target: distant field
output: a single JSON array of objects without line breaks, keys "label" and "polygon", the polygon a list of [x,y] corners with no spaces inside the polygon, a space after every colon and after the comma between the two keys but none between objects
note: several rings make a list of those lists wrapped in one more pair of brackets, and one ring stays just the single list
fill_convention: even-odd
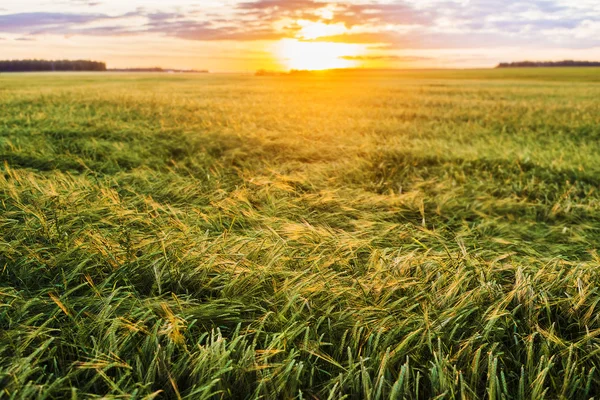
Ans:
[{"label": "distant field", "polygon": [[0,399],[124,398],[147,399],[413,399],[424,398],[557,399],[590,398],[600,393],[600,98],[600,68],[468,71],[410,71],[292,77],[260,77],[236,75],[36,74],[0,74]]}]

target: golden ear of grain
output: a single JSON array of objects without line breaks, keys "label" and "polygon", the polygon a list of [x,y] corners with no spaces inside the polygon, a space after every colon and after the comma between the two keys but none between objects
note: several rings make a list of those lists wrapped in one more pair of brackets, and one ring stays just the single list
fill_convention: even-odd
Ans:
[{"label": "golden ear of grain", "polygon": [[172,387],[175,393],[177,400],[181,400],[182,399],[177,383],[173,378],[171,374],[169,372],[168,376]]},{"label": "golden ear of grain", "polygon": [[175,315],[170,308],[167,303],[162,303],[161,308],[163,309],[164,315],[167,320],[166,326],[162,329],[161,333],[167,335],[172,341],[178,345],[185,345],[185,338],[183,334],[185,330],[185,320]]},{"label": "golden ear of grain", "polygon": [[57,295],[53,293],[49,293],[49,296],[51,299],[67,316],[71,316],[71,315],[66,306],[62,303]]}]

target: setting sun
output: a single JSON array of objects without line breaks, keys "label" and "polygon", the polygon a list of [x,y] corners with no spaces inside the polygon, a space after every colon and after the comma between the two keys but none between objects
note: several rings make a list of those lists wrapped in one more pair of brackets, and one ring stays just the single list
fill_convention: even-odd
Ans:
[{"label": "setting sun", "polygon": [[360,45],[339,43],[321,42],[305,42],[294,39],[285,39],[280,42],[278,46],[277,53],[281,63],[288,69],[303,70],[320,70],[342,68],[353,68],[358,66],[358,62],[349,58],[358,56],[364,53],[364,48]]}]

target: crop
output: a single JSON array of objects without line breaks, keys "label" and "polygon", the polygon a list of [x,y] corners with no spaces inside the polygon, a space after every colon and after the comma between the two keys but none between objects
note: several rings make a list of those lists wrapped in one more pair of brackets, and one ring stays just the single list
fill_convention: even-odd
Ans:
[{"label": "crop", "polygon": [[289,399],[487,398],[491,399],[590,398],[600,392],[600,207],[600,153],[600,89],[598,69],[554,69],[550,70],[392,72],[263,77],[232,75],[75,74],[0,75],[0,398]]}]

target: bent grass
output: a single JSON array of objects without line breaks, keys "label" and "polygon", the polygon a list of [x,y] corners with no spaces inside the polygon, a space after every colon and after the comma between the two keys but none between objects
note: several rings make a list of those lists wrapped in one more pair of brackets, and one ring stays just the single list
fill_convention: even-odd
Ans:
[{"label": "bent grass", "polygon": [[149,75],[105,76],[0,76],[0,206],[0,398],[233,398],[406,399],[429,398],[495,399],[590,398],[600,391],[600,351],[598,231],[600,227],[598,154],[593,143],[600,133],[599,85],[593,79],[558,69],[538,80],[522,72],[423,73],[330,77],[162,77]]}]

